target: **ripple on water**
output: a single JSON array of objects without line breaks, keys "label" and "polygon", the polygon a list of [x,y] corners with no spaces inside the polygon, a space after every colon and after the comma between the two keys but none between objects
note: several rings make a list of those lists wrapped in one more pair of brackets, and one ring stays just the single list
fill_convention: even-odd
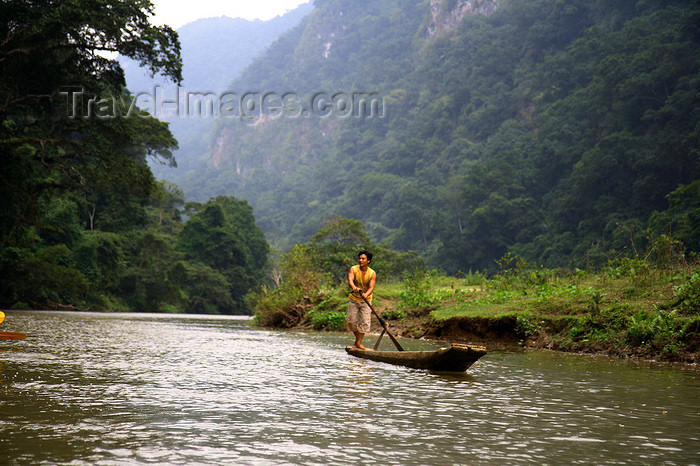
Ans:
[{"label": "ripple on water", "polygon": [[[490,353],[465,374],[438,374],[352,358],[343,351],[348,335],[254,330],[242,319],[198,316],[50,313],[11,314],[14,328],[31,336],[6,351],[0,350],[1,449],[7,451],[11,462],[133,463],[266,464],[354,464],[358,463],[415,464],[624,463],[639,461],[689,463],[697,461],[699,431],[700,384],[695,373],[668,368],[641,367],[618,361],[539,353]],[[411,349],[425,349],[430,343],[410,341]]]}]

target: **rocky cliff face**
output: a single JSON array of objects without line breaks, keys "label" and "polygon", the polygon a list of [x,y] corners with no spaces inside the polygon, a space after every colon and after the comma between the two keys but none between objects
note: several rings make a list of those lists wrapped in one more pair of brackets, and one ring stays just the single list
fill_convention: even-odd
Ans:
[{"label": "rocky cliff face", "polygon": [[[271,48],[264,59],[252,65],[235,84],[238,88],[278,91],[291,89],[301,97],[301,103],[308,107],[310,97],[317,91],[331,92],[351,90],[379,90],[388,86],[386,94],[397,95],[393,87],[422,60],[420,50],[441,35],[456,33],[463,20],[476,15],[491,15],[511,0],[432,0],[428,2],[416,1],[407,6],[399,1],[367,4],[361,0],[319,0],[314,10],[305,20],[303,26]],[[279,177],[295,173],[299,167],[315,165],[341,149],[351,154],[359,152],[360,143],[352,138],[360,132],[353,130],[354,119],[337,117],[317,118],[267,118],[262,114],[252,122],[220,125],[213,131],[207,167],[214,172],[235,178],[239,190],[235,194],[251,196],[243,190],[257,172],[272,172]],[[347,141],[337,147],[342,134],[346,134]],[[380,120],[371,125],[381,125]]]},{"label": "rocky cliff face", "polygon": [[431,0],[430,5],[431,21],[427,29],[427,35],[430,39],[438,37],[456,29],[465,17],[479,14],[488,16],[492,14],[509,0]]},{"label": "rocky cliff face", "polygon": [[[307,18],[303,29],[293,43],[277,44],[285,53],[277,53],[282,61],[270,61],[265,70],[255,70],[259,78],[275,84],[278,89],[291,85],[284,79],[292,79],[291,86],[302,95],[321,90],[342,91],[369,82],[391,81],[384,70],[386,66],[398,68],[406,64],[386,62],[386,44],[380,46],[371,38],[381,34],[381,29],[404,21],[399,2],[394,8],[364,5],[361,1],[328,0],[320,3]],[[234,168],[235,174],[245,179],[258,169],[270,170],[285,173],[295,166],[311,164],[325,158],[339,135],[336,131],[347,126],[341,119],[333,118],[307,119],[301,118],[294,122],[295,129],[290,131],[288,121],[269,121],[262,115],[252,124],[223,127],[214,132],[214,142],[211,147],[210,167],[218,170]],[[418,8],[425,12],[419,18],[427,42],[456,30],[467,17],[475,15],[491,15],[509,0],[431,0],[428,4],[420,2]],[[362,68],[373,56],[384,57],[374,62],[376,66]],[[321,138],[325,144],[320,144],[304,139],[308,137]],[[270,73],[276,74],[278,78],[270,78]],[[266,157],[259,156],[263,152],[268,153]],[[289,142],[292,135],[296,142]]]}]

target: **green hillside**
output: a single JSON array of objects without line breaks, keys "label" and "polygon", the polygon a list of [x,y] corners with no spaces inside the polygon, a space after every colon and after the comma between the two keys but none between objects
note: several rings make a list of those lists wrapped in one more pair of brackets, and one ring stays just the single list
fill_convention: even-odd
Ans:
[{"label": "green hillside", "polygon": [[[692,252],[700,250],[700,125],[700,28],[700,5],[690,1],[623,1],[619,2],[528,0],[379,1],[375,2],[316,0],[314,12],[278,40],[229,87],[239,93],[253,93],[247,110],[219,118],[208,148],[201,153],[201,168],[179,182],[188,197],[201,200],[220,193],[250,201],[258,224],[273,244],[283,249],[308,240],[333,214],[362,221],[375,242],[386,242],[395,249],[419,251],[429,264],[449,272],[496,269],[495,261],[508,252],[550,267],[596,266],[617,252],[642,250],[653,236],[670,235]],[[300,111],[319,93],[348,95],[357,92],[381,95],[384,113],[361,117],[340,115],[340,107],[304,114]],[[297,95],[299,103],[278,112],[260,106],[264,93]]]}]

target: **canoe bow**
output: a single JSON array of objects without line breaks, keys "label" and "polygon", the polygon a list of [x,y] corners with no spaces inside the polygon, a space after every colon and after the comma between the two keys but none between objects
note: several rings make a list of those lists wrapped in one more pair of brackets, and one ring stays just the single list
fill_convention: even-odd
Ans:
[{"label": "canoe bow", "polygon": [[484,346],[476,346],[457,344],[431,351],[385,351],[363,350],[350,346],[346,347],[346,351],[351,355],[361,358],[398,365],[419,369],[425,369],[439,371],[450,371],[461,372],[465,371],[475,362],[488,352]]}]

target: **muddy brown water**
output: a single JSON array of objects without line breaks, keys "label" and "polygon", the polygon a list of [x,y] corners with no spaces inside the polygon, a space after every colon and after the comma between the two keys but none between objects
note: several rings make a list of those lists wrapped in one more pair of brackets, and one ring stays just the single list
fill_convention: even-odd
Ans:
[{"label": "muddy brown water", "polygon": [[[543,352],[490,352],[464,374],[434,373],[353,358],[343,351],[352,338],[347,334],[273,331],[251,328],[246,319],[238,317],[9,311],[0,329],[28,333],[26,340],[0,343],[0,464],[13,464],[513,464],[698,464],[700,460],[700,378],[693,368],[655,365],[603,358]],[[401,340],[406,349],[434,349],[430,342]]]}]

